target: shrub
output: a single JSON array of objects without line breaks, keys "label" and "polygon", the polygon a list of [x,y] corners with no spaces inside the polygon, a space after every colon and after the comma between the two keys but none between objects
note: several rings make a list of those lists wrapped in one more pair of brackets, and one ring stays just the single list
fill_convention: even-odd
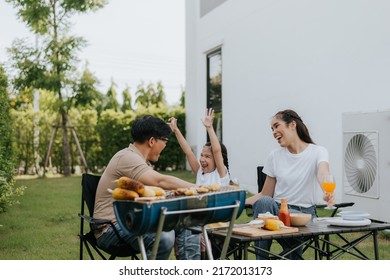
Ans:
[{"label": "shrub", "polygon": [[0,136],[1,134],[0,141],[0,213],[6,211],[6,208],[16,202],[15,197],[21,195],[25,187],[15,188],[13,178],[14,172],[14,164],[12,148],[12,121],[10,115],[10,104],[7,90],[8,82],[3,68],[0,64]]}]

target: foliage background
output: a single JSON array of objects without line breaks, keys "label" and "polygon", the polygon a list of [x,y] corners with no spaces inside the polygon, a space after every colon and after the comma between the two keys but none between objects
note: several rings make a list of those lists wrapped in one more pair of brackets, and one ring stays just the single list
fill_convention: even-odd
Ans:
[{"label": "foliage background", "polygon": [[[96,109],[82,107],[69,109],[69,118],[79,141],[83,153],[87,161],[89,170],[94,172],[101,171],[115,153],[129,145],[132,141],[130,132],[133,121],[139,116],[146,114],[150,114],[165,120],[174,117],[178,119],[178,125],[185,136],[185,112],[183,106],[176,106],[170,107],[164,104],[157,105],[153,104],[146,107],[140,104],[136,110],[115,111],[114,109],[105,109],[100,112]],[[55,113],[49,109],[49,104],[53,100],[50,92],[42,92],[39,105],[42,109],[37,113],[29,103],[23,108],[15,108],[10,110],[15,124],[14,128],[13,147],[16,154],[16,166],[19,174],[34,174],[42,171],[48,151],[50,138],[54,130],[57,118]],[[164,170],[168,167],[175,169],[185,169],[185,158],[174,135],[171,135],[169,143],[155,166],[157,169]],[[57,130],[51,154],[51,166],[48,166],[47,172],[62,173],[62,150],[62,131]],[[71,166],[74,173],[79,166],[85,172],[85,167],[71,130],[68,130],[71,150]],[[34,129],[39,129],[39,144],[34,149]],[[38,153],[38,166],[36,166],[34,151]],[[34,119],[38,119],[38,127],[34,126]]]},{"label": "foliage background", "polygon": [[[172,116],[178,118],[178,124],[185,136],[184,93],[180,105],[169,107],[166,102],[164,87],[161,82],[146,84],[142,81],[138,86],[133,100],[129,87],[122,92],[122,105],[113,79],[106,93],[100,92],[97,88],[100,83],[86,63],[84,69],[79,68],[79,51],[88,43],[81,37],[75,36],[71,29],[73,16],[96,12],[107,4],[106,0],[83,1],[73,0],[56,0],[52,1],[34,0],[23,1],[17,0],[5,0],[17,10],[17,16],[36,37],[35,44],[26,39],[15,39],[8,49],[9,60],[6,74],[4,68],[0,69],[1,132],[0,155],[1,197],[4,205],[12,203],[10,198],[16,193],[12,181],[14,175],[28,174],[43,175],[58,173],[69,176],[73,173],[81,173],[86,171],[101,172],[115,153],[129,145],[132,141],[130,133],[132,123],[139,115],[150,114],[165,120]],[[154,166],[159,170],[185,168],[185,160],[178,144],[173,137],[159,161]]]},{"label": "foliage background", "polygon": [[14,199],[23,193],[24,187],[15,188],[13,179],[14,171],[14,159],[12,149],[12,121],[10,115],[10,107],[9,96],[7,90],[8,81],[3,68],[0,64],[0,213],[6,211],[7,207],[18,201]]}]

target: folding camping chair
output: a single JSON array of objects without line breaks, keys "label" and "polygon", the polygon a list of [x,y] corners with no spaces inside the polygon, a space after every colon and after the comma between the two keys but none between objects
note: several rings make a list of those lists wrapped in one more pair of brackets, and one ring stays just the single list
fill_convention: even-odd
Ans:
[{"label": "folding camping chair", "polygon": [[[267,175],[262,172],[263,168],[263,166],[257,166],[257,179],[258,193],[260,193],[261,192],[266,179]],[[246,213],[248,217],[254,216],[253,215],[253,205],[246,204],[245,207]]]},{"label": "folding camping chair", "polygon": [[[95,259],[92,249],[99,255],[101,259],[105,260],[107,259],[103,251],[109,255],[109,259],[112,260],[118,257],[131,257],[131,259],[139,259],[137,256],[138,253],[129,245],[123,241],[123,245],[119,246],[113,246],[107,252],[98,247],[94,233],[94,229],[96,226],[109,225],[113,228],[119,239],[121,239],[113,223],[109,220],[97,219],[93,218],[95,198],[97,188],[100,178],[100,176],[85,173],[82,176],[82,184],[81,213],[79,213],[80,221],[80,231],[79,235],[80,241],[80,260],[83,260],[83,250],[85,245],[85,247],[91,260]],[[90,227],[89,231],[85,233],[84,230],[84,222],[88,223]],[[85,205],[86,205],[89,211],[89,216],[84,213]]]}]

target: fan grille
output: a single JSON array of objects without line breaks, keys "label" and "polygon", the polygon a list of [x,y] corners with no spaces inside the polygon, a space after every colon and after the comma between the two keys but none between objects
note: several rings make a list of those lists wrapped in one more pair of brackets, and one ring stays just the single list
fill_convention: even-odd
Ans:
[{"label": "fan grille", "polygon": [[377,165],[376,152],[374,147],[369,139],[365,135],[361,134],[357,134],[352,137],[347,146],[345,152],[345,171],[347,179],[350,185],[356,192],[361,193],[365,193],[370,190],[374,183],[376,177],[377,169]]}]

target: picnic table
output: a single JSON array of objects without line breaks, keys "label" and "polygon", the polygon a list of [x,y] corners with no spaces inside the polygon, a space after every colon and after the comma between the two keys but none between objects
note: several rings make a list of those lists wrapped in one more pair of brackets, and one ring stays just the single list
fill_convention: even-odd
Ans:
[{"label": "picnic table", "polygon": [[[290,229],[283,229],[279,231],[268,231],[257,229],[258,234],[252,229],[250,233],[245,233],[245,228],[241,228],[234,230],[231,236],[229,250],[226,255],[235,259],[248,259],[248,254],[251,253],[255,254],[260,251],[267,253],[274,259],[286,259],[286,255],[302,247],[303,253],[310,248],[314,250],[314,259],[324,259],[331,260],[336,259],[345,254],[352,255],[359,259],[369,259],[369,257],[356,246],[366,239],[372,237],[374,255],[375,259],[379,259],[377,235],[379,231],[390,229],[390,223],[374,220],[368,225],[360,226],[340,226],[330,225],[327,221],[319,219],[319,220],[309,222],[306,226]],[[261,240],[276,240],[280,242],[286,242],[286,244],[293,244],[288,248],[279,252],[275,252],[269,251],[256,247],[253,243]],[[210,239],[224,239],[226,235],[226,230],[217,228],[209,230],[208,235]],[[339,237],[337,242],[334,241],[334,236]],[[288,242],[295,240],[299,242]],[[356,233],[354,236],[349,233]]]}]

